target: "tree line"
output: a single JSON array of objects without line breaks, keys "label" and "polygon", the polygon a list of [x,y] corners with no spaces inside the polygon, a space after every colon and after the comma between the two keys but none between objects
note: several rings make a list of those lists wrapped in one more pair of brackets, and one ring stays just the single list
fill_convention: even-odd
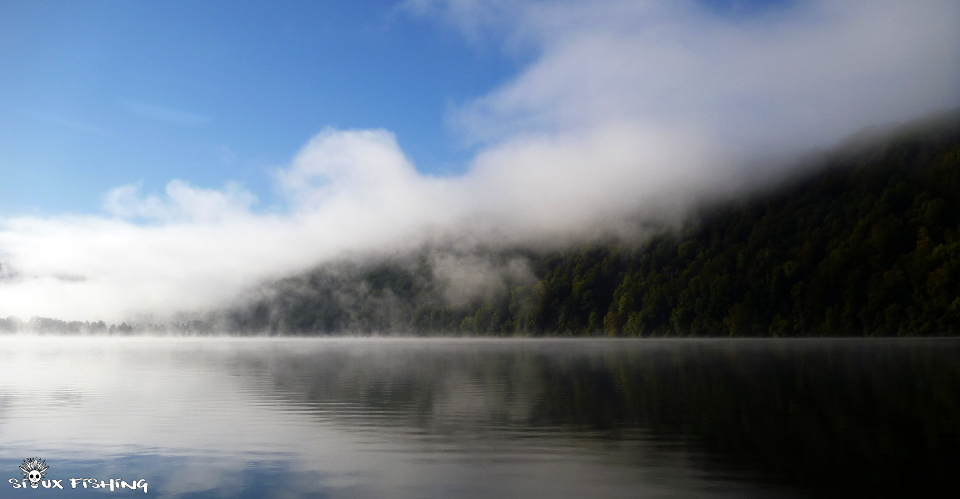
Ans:
[{"label": "tree line", "polygon": [[459,252],[453,248],[427,247],[416,253],[364,261],[328,263],[303,274],[271,282],[239,304],[220,311],[167,324],[119,324],[68,322],[50,318],[0,319],[0,333],[33,332],[56,334],[402,334],[406,335],[671,337],[682,336],[752,336],[756,337],[957,335],[960,331],[960,111],[954,111],[887,135],[825,154],[808,173],[775,189],[732,201],[704,205],[683,225],[638,244],[619,240],[596,241],[549,251],[526,248],[469,248],[464,256],[501,271],[520,261],[526,272],[498,272],[493,283],[452,301],[449,289],[470,284],[451,282],[438,271],[438,257]]},{"label": "tree line", "polygon": [[667,231],[641,245],[608,240],[546,253],[527,249],[478,251],[495,264],[522,257],[528,264],[535,281],[505,278],[499,290],[454,305],[444,298],[444,283],[437,279],[431,251],[369,263],[327,265],[306,274],[272,283],[259,298],[225,313],[228,327],[238,331],[281,334],[382,333],[512,336],[564,335],[649,336],[865,336],[956,335],[960,326],[960,113],[952,112],[936,121],[825,155],[815,172],[772,191],[705,207],[679,230]]}]

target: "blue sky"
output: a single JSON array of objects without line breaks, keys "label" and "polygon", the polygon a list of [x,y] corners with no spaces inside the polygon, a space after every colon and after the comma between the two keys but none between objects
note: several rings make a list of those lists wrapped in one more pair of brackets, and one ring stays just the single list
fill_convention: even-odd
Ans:
[{"label": "blue sky", "polygon": [[[441,175],[462,174],[475,149],[447,123],[450,110],[492,90],[518,72],[534,55],[535,48],[513,47],[508,51],[489,37],[474,40],[449,25],[411,11],[396,1],[106,1],[90,2],[2,0],[0,4],[0,94],[0,215],[99,212],[104,193],[117,186],[141,181],[144,192],[159,192],[172,179],[183,179],[201,187],[218,187],[227,181],[238,181],[260,197],[259,209],[271,209],[282,203],[274,191],[270,172],[287,163],[311,136],[328,126],[339,128],[384,128],[392,131],[419,171]],[[717,16],[750,17],[761,11],[790,5],[784,0],[706,0],[701,4]]]},{"label": "blue sky", "polygon": [[170,179],[186,179],[199,186],[215,187],[230,179],[241,182],[271,203],[269,171],[286,163],[311,136],[325,127],[391,129],[421,170],[438,173],[460,172],[469,154],[444,123],[447,108],[488,91],[516,71],[523,58],[520,54],[505,55],[499,48],[470,43],[454,29],[404,11],[395,2],[362,0],[346,2],[216,1],[93,2],[3,1],[0,6],[0,143],[0,214],[100,210],[100,196],[112,187],[142,180],[145,191],[160,191]]},{"label": "blue sky", "polygon": [[[825,148],[866,127],[901,122],[960,105],[960,4],[953,0],[509,0],[303,1],[127,1],[65,2],[0,0],[0,316],[43,316],[74,320],[156,320],[231,304],[261,283],[333,260],[414,250],[438,238],[485,244],[552,245],[632,230],[638,218],[673,224],[701,199],[731,196],[790,174],[791,159],[812,149]],[[480,260],[436,261],[440,281],[481,285],[500,272]]]}]

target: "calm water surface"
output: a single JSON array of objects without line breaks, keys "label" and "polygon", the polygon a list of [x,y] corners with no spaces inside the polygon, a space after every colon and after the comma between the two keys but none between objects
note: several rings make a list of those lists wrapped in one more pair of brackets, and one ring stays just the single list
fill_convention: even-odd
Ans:
[{"label": "calm water surface", "polygon": [[[0,337],[0,497],[252,497],[375,498],[863,497],[921,497],[938,485],[960,493],[960,341],[946,340],[544,340],[497,341],[493,340],[121,339],[42,338]],[[47,460],[47,478],[63,480],[66,489],[14,489],[8,479],[23,479],[17,466],[34,455]],[[70,488],[68,478],[146,480],[149,491]]]}]

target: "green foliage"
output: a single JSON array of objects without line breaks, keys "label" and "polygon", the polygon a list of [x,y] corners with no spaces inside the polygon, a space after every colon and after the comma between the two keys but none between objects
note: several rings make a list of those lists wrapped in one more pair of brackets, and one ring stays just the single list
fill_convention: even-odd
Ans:
[{"label": "green foliage", "polygon": [[449,304],[426,253],[410,261],[388,261],[365,267],[326,268],[276,284],[259,302],[232,314],[235,328],[297,333],[372,332],[478,335],[735,336],[829,336],[954,335],[960,333],[960,129],[955,116],[938,127],[903,134],[880,143],[833,153],[816,173],[772,193],[701,210],[703,215],[677,232],[664,234],[639,247],[619,243],[595,244],[544,254],[518,251],[487,255],[494,260],[523,254],[536,275],[537,282],[504,282],[504,289],[456,306]]},{"label": "green foliage", "polygon": [[666,235],[621,259],[625,271],[607,313],[606,330],[612,335],[848,336],[957,334],[960,330],[960,273],[957,235],[960,231],[960,137],[955,133],[916,135],[854,154],[836,155],[820,173],[776,194],[714,209],[698,226],[691,226],[681,235]]}]

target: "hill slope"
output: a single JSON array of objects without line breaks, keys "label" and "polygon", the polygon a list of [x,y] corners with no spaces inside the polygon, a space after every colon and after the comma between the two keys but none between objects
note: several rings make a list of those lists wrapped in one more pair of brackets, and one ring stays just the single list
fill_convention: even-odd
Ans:
[{"label": "hill slope", "polygon": [[[328,265],[305,275],[273,283],[258,298],[227,313],[229,328],[239,331],[310,334],[385,331],[418,334],[509,335],[712,336],[929,335],[960,334],[960,113],[953,112],[935,122],[829,155],[816,173],[753,199],[710,207],[678,233],[664,234],[639,247],[620,243],[587,245],[563,251],[545,253],[526,250],[478,252],[470,257],[484,259],[499,277],[497,283],[451,302],[448,282],[440,277],[436,250],[370,264]],[[526,273],[504,271],[518,262],[529,269]]]}]

